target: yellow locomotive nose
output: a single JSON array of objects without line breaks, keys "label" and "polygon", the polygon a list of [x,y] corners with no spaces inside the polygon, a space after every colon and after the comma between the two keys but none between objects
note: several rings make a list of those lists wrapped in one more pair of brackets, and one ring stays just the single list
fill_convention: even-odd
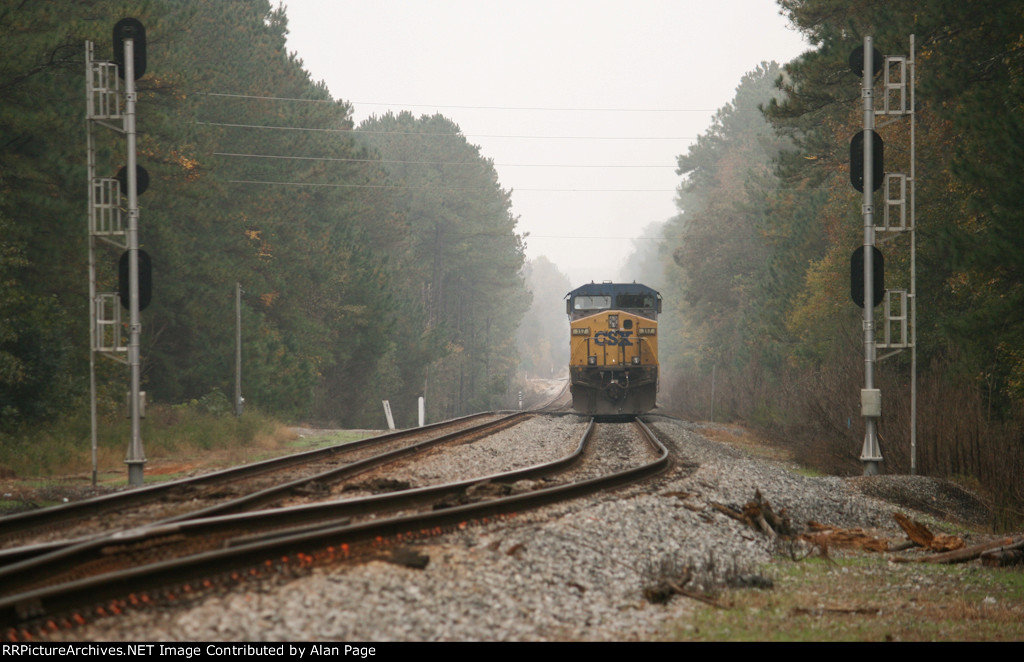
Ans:
[{"label": "yellow locomotive nose", "polygon": [[657,316],[660,311],[660,295],[651,288],[637,284],[591,283],[567,294],[567,309],[570,319],[570,381],[575,410],[592,415],[632,415],[654,408],[658,381],[657,334]]}]

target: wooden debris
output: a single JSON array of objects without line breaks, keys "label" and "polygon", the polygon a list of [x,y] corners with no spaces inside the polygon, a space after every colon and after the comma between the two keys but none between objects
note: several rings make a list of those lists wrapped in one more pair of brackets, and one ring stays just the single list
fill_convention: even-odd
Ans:
[{"label": "wooden debris", "polygon": [[[967,562],[979,558],[983,554],[990,551],[996,551],[1002,547],[1013,544],[1013,540],[1009,538],[1006,538],[988,542],[943,553],[934,554],[925,558],[916,559],[916,562],[948,564]],[[908,559],[896,559],[905,563]]]},{"label": "wooden debris", "polygon": [[664,578],[651,585],[644,588],[642,594],[647,601],[653,604],[666,604],[673,595],[680,595],[719,608],[724,608],[723,604],[710,595],[686,588],[686,585],[692,577],[691,569],[687,568],[681,576],[674,579]]},{"label": "wooden debris", "polygon": [[[1006,538],[969,547],[961,536],[932,533],[924,523],[913,520],[901,513],[894,513],[894,517],[911,542],[890,545],[887,540],[878,538],[861,529],[843,529],[827,526],[814,521],[808,521],[808,531],[797,534],[783,508],[778,514],[756,489],[754,499],[739,509],[725,504],[709,502],[713,509],[754,529],[771,538],[796,539],[814,546],[826,556],[830,548],[852,548],[875,552],[900,551],[915,545],[936,553],[921,559],[893,558],[896,562],[960,563],[980,558],[985,565],[994,566],[1024,565],[1024,538]],[[683,594],[674,586],[668,586],[667,591]]]},{"label": "wooden debris", "polygon": [[990,567],[1003,567],[1017,565],[1024,565],[1024,537],[1013,543],[983,552],[980,557],[983,565]]},{"label": "wooden debris", "polygon": [[812,545],[827,555],[828,548],[854,548],[869,551],[882,552],[888,550],[888,541],[877,538],[860,529],[842,529],[831,527],[812,521],[808,522],[809,532],[798,533],[791,523],[784,508],[777,514],[769,502],[764,499],[759,490],[755,490],[755,499],[745,504],[741,511],[727,505],[711,502],[711,506],[720,512],[749,526],[772,538],[792,539],[796,538]]},{"label": "wooden debris", "polygon": [[844,529],[833,527],[829,527],[811,520],[808,525],[812,531],[799,536],[801,539],[821,549],[826,550],[831,547],[840,548],[850,548],[876,552],[884,552],[889,550],[889,545],[887,541],[876,537],[861,529]]},{"label": "wooden debris", "polygon": [[755,498],[743,506],[742,512],[730,506],[714,502],[709,503],[713,508],[732,518],[742,522],[772,538],[781,536],[786,538],[794,536],[795,532],[784,509],[777,514],[769,502],[764,500],[759,490],[755,490]]},{"label": "wooden debris", "polygon": [[738,511],[727,505],[714,502],[710,502],[711,507],[728,516],[739,521],[749,524],[746,520],[744,515],[742,512]]},{"label": "wooden debris", "polygon": [[963,539],[957,536],[934,535],[920,522],[913,521],[898,512],[893,516],[915,544],[938,553],[920,559],[894,558],[896,562],[912,562],[950,564],[959,563],[980,559],[984,565],[994,567],[1024,564],[1024,539],[1003,538],[967,547]]},{"label": "wooden debris", "polygon": [[[685,591],[682,587],[692,579],[692,569],[689,565],[681,569],[669,568],[663,563],[661,567],[661,575],[657,577],[648,585],[643,588],[642,593],[645,599],[652,604],[666,604],[674,594],[685,595]],[[669,572],[675,576],[669,577]]]},{"label": "wooden debris", "polygon": [[724,605],[714,598],[712,596],[689,590],[675,583],[669,582],[668,585],[675,593],[704,603],[717,608],[726,608],[726,605]]},{"label": "wooden debris", "polygon": [[910,519],[901,513],[896,512],[893,517],[911,540],[922,547],[935,552],[946,552],[963,548],[965,544],[964,540],[958,536],[952,536],[944,534],[933,534],[924,524]]},{"label": "wooden debris", "polygon": [[662,496],[667,497],[674,497],[680,500],[684,501],[691,497],[697,496],[697,493],[693,492],[683,491],[671,491],[662,494]]},{"label": "wooden debris", "polygon": [[[649,580],[642,589],[642,595],[649,602],[653,604],[664,604],[670,601],[674,595],[680,595],[719,608],[725,608],[723,604],[712,594],[688,586],[695,578],[694,567],[690,564],[682,565],[673,558],[663,559],[657,567],[648,570]],[[708,561],[713,562],[713,558]]]}]

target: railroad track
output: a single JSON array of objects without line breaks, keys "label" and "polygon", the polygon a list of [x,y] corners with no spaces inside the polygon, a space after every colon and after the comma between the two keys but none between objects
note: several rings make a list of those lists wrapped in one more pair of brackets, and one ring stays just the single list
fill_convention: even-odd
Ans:
[{"label": "railroad track", "polygon": [[[622,438],[621,425],[596,425],[591,421],[575,452],[557,460],[517,470],[383,495],[264,511],[200,518],[148,527],[73,544],[0,568],[4,596],[0,598],[0,626],[7,639],[19,640],[131,607],[186,595],[270,573],[286,573],[310,566],[380,555],[385,547],[486,522],[514,513],[639,480],[667,468],[668,452],[641,421],[634,424],[637,435],[632,442]],[[538,476],[561,482],[511,495],[508,485]],[[608,456],[618,455],[618,465],[628,453],[634,456],[630,468],[607,468]],[[483,499],[475,488],[482,485],[495,486]],[[594,450],[594,440],[604,436],[602,449]]]},{"label": "railroad track", "polygon": [[565,412],[565,413],[572,412],[572,401],[570,393],[570,385],[568,379],[561,379],[562,383],[558,390],[550,395],[545,401],[535,406],[535,410],[546,413]]},{"label": "railroad track", "polygon": [[431,425],[245,465],[185,479],[168,482],[0,518],[0,544],[7,548],[0,550],[0,566],[52,550],[52,546],[66,546],[69,539],[83,540],[149,524],[174,522],[258,508],[313,486],[327,486],[399,458],[418,453],[438,444],[463,438],[468,434],[485,435],[521,421],[529,414],[523,412],[502,414],[490,412],[465,417]]}]

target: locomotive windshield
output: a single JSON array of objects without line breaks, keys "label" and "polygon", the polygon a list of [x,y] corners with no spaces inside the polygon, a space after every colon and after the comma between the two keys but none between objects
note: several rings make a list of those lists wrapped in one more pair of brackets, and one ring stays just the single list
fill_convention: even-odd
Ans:
[{"label": "locomotive windshield", "polygon": [[566,311],[572,321],[603,311],[615,309],[639,315],[654,320],[661,311],[661,299],[658,292],[649,287],[635,283],[591,283],[577,288],[566,295]]},{"label": "locomotive windshield", "polygon": [[574,297],[573,304],[575,310],[602,310],[611,308],[611,296],[604,295],[588,296],[583,295]]},{"label": "locomotive windshield", "polygon": [[616,297],[616,307],[620,309],[654,309],[656,305],[654,296],[647,294],[618,294]]}]

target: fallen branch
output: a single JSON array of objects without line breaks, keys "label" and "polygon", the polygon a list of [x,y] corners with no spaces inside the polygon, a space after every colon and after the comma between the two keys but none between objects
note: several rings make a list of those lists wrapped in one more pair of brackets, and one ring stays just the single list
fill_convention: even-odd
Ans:
[{"label": "fallen branch", "polygon": [[642,592],[645,598],[653,604],[662,604],[667,602],[673,594],[693,599],[718,608],[725,608],[722,604],[709,595],[689,589],[685,587],[693,578],[693,569],[690,565],[681,569],[667,568],[663,565],[660,572],[664,573],[671,572],[677,576],[670,579],[666,576],[659,577],[650,585],[644,588]]},{"label": "fallen branch", "polygon": [[771,538],[782,537],[788,538],[794,536],[795,532],[784,509],[780,512],[776,513],[769,502],[764,499],[759,490],[755,490],[755,498],[744,505],[741,511],[727,505],[714,502],[709,502],[712,508],[757,530]]},{"label": "fallen branch", "polygon": [[715,502],[710,502],[709,505],[716,510],[736,520],[749,524],[749,523],[743,513],[735,510],[727,505]]},{"label": "fallen branch", "polygon": [[1014,543],[994,549],[983,552],[980,557],[983,564],[990,567],[1003,567],[1015,565],[1024,565],[1024,537]]},{"label": "fallen branch", "polygon": [[958,536],[952,536],[944,534],[933,534],[924,524],[910,519],[901,513],[896,512],[893,517],[911,540],[924,548],[937,552],[946,552],[963,548],[965,544],[964,540]]},{"label": "fallen branch", "polygon": [[831,527],[827,527],[811,520],[808,525],[816,532],[804,534],[799,538],[822,549],[827,549],[831,547],[860,549],[865,551],[882,552],[889,551],[889,545],[886,540],[877,538],[861,529],[842,529]]},{"label": "fallen branch", "polygon": [[704,603],[717,608],[725,608],[725,605],[723,605],[713,598],[709,596],[691,591],[673,582],[669,582],[668,585],[675,593]]},{"label": "fallen branch", "polygon": [[[983,554],[989,551],[994,551],[1004,546],[1011,545],[1015,542],[1010,537],[959,549],[952,551],[933,555],[914,560],[915,562],[924,563],[934,563],[949,564],[967,562],[978,558]],[[899,562],[910,562],[910,559],[893,559]]]}]

